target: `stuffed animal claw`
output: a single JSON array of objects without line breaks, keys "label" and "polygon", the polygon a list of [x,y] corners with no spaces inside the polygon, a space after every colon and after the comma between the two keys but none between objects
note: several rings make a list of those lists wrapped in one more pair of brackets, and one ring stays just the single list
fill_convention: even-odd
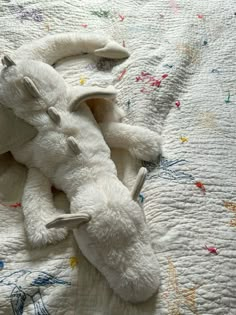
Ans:
[{"label": "stuffed animal claw", "polygon": [[36,98],[40,97],[40,93],[38,89],[32,80],[28,77],[24,77],[23,81],[26,88],[31,95],[35,98]]},{"label": "stuffed animal claw", "polygon": [[6,55],[1,59],[3,60],[1,60],[3,65],[7,67],[9,67],[15,65],[16,65],[14,61],[7,55]]}]

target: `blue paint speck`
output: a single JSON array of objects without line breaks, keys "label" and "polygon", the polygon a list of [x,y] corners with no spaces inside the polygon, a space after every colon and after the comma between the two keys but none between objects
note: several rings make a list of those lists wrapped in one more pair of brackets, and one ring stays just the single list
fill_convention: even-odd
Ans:
[{"label": "blue paint speck", "polygon": [[130,109],[131,101],[129,99],[127,102],[127,108]]},{"label": "blue paint speck", "polygon": [[139,195],[140,202],[143,203],[144,201],[144,196],[141,192]]}]

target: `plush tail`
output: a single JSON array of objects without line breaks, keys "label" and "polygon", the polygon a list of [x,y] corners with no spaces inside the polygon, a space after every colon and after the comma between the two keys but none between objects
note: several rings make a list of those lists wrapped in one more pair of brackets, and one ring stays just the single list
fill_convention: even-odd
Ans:
[{"label": "plush tail", "polygon": [[127,58],[129,55],[127,49],[120,45],[116,42],[110,39],[101,36],[81,34],[76,32],[72,33],[65,33],[53,35],[49,35],[40,39],[35,40],[31,42],[20,47],[15,53],[12,59],[31,59],[41,61],[47,63],[51,65],[57,61],[63,58],[71,56],[80,55],[86,53],[91,53],[101,57],[111,58],[116,59],[120,59]]}]

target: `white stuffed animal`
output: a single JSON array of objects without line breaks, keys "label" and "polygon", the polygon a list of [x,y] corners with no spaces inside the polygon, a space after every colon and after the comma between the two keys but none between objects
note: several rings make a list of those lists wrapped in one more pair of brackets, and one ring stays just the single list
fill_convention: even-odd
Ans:
[{"label": "white stuffed animal", "polygon": [[[5,56],[3,60],[4,67],[1,72],[0,83],[0,103],[7,108],[12,109],[15,115],[36,128],[39,132],[33,139],[11,151],[15,159],[29,168],[29,174],[22,203],[26,220],[28,224],[28,235],[36,245],[48,243],[65,238],[65,230],[60,227],[72,228],[79,247],[87,259],[104,275],[112,289],[123,299],[135,303],[144,301],[153,295],[159,287],[159,266],[151,245],[150,235],[143,211],[137,201],[137,197],[142,187],[145,175],[145,169],[140,169],[133,191],[129,191],[118,179],[115,165],[111,159],[109,146],[123,148],[128,150],[139,159],[149,160],[156,159],[160,151],[160,138],[156,133],[144,128],[113,122],[105,122],[98,125],[90,109],[84,100],[94,94],[101,97],[114,97],[116,91],[112,88],[91,90],[84,93],[80,88],[68,88],[59,74],[51,67],[44,62],[27,59],[15,59]],[[70,214],[65,214],[55,217],[55,211],[50,190],[51,184],[65,192],[70,203]],[[119,55],[118,51],[125,57],[123,48],[108,41],[105,46],[112,51],[114,58]],[[38,215],[37,202],[34,198],[37,194],[47,211]],[[97,51],[104,56],[104,48],[97,48],[98,44],[91,41],[92,52]],[[37,233],[47,219],[50,233]],[[77,35],[73,34],[69,36],[75,44]],[[48,61],[38,55],[38,60]],[[53,54],[48,62],[53,63]],[[31,53],[24,55],[31,59]]]}]

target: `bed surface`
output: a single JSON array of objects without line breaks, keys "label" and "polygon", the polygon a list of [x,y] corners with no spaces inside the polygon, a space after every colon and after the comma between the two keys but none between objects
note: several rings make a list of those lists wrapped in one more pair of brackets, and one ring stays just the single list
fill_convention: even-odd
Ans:
[{"label": "bed surface", "polygon": [[77,249],[72,236],[60,244],[42,249],[30,249],[24,233],[23,216],[19,204],[26,174],[25,168],[12,160],[8,154],[0,156],[0,190],[1,196],[0,219],[0,315],[16,314],[99,315],[236,315],[236,247],[235,243],[236,223],[236,9],[234,1],[152,0],[97,1],[93,0],[59,1],[2,1],[0,11],[0,54],[9,53],[24,43],[43,36],[67,31],[96,32],[108,35],[127,47],[132,55],[122,63],[93,58],[89,56],[60,62],[55,66],[68,83],[88,86],[96,84],[104,86],[113,83],[118,90],[118,103],[126,112],[125,122],[148,127],[162,134],[163,141],[162,156],[156,163],[143,163],[148,170],[147,180],[143,189],[145,211],[152,235],[153,245],[161,267],[161,287],[158,294],[147,302],[136,306],[125,303],[112,293],[103,277],[84,259]]}]

